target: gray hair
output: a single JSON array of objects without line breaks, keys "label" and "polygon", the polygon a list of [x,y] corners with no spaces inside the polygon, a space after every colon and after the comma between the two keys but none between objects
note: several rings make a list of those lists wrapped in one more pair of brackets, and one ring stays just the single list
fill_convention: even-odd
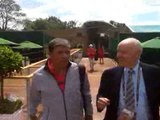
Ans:
[{"label": "gray hair", "polygon": [[70,48],[71,46],[68,40],[63,38],[56,38],[52,40],[51,40],[48,45],[48,51],[51,52],[56,48],[54,47],[61,46],[62,46]]}]

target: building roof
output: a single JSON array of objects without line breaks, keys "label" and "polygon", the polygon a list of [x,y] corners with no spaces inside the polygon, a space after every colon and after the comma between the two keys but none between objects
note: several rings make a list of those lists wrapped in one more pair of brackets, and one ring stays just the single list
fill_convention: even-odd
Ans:
[{"label": "building roof", "polygon": [[133,32],[160,32],[160,25],[130,25],[129,27],[131,28]]}]

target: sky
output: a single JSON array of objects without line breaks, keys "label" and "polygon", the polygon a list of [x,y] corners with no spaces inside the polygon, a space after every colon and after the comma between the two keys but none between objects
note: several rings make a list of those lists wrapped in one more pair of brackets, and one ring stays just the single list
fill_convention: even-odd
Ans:
[{"label": "sky", "polygon": [[127,25],[159,25],[160,23],[160,0],[15,0],[17,4],[19,4],[22,10],[22,12],[26,13],[28,19],[34,20],[40,18],[47,18],[50,16],[54,16],[58,18],[63,21],[68,21],[72,20],[77,21],[79,25],[80,25],[87,21],[103,21],[108,22],[111,20],[121,23],[125,23]]}]

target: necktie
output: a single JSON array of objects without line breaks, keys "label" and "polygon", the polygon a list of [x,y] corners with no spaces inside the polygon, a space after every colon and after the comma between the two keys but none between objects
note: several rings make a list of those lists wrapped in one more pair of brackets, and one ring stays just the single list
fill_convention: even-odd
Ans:
[{"label": "necktie", "polygon": [[131,69],[128,71],[128,79],[126,85],[126,95],[125,100],[126,108],[131,111],[134,112],[135,110],[135,101],[134,86],[132,76],[132,75],[134,71]]}]

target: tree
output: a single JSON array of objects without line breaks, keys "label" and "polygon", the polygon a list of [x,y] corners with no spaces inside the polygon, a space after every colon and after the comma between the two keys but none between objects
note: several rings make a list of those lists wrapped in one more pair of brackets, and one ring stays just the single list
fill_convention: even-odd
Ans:
[{"label": "tree", "polygon": [[77,22],[73,21],[64,21],[64,22],[59,19],[59,18],[52,16],[51,17],[43,19],[42,18],[38,19],[34,20],[36,21],[31,21],[26,19],[25,21],[24,19],[24,30],[48,30],[61,29],[72,28],[76,28],[76,26]]},{"label": "tree", "polygon": [[24,19],[23,22],[24,29],[22,30],[28,30],[29,31],[33,30],[34,23],[30,20],[28,19]]},{"label": "tree", "polygon": [[76,28],[77,22],[72,20],[70,22],[69,20],[66,24],[66,27],[69,28]]},{"label": "tree", "polygon": [[13,75],[11,74],[15,71],[19,71],[21,68],[23,58],[21,54],[17,52],[14,52],[9,48],[5,46],[0,46],[0,67],[1,65],[0,74],[0,100],[3,100],[4,99],[4,95],[3,91],[5,90],[3,90],[4,84],[4,78],[8,76]]},{"label": "tree", "polygon": [[0,0],[0,28],[2,31],[6,31],[6,30],[14,27],[18,24],[22,24],[22,18],[26,16],[24,13],[20,12],[21,9],[19,5],[17,4],[16,3],[14,0]]}]

